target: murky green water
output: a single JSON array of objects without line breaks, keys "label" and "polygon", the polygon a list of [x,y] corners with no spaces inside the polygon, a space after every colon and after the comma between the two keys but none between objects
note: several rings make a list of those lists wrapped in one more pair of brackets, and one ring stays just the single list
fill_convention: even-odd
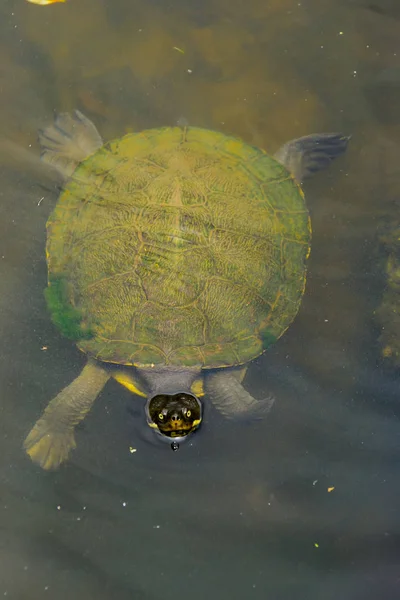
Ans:
[{"label": "murky green water", "polygon": [[[4,0],[0,9],[0,125],[3,142],[1,147],[0,230],[1,417],[0,454],[0,594],[15,599],[174,599],[181,594],[192,599],[293,599],[392,600],[400,595],[399,570],[399,378],[379,361],[378,331],[371,318],[384,284],[377,238],[379,223],[395,214],[400,188],[400,46],[400,14],[396,0],[248,0],[182,1],[75,0],[43,8],[20,0]],[[232,133],[271,152],[289,139],[315,131],[337,130],[354,135],[348,154],[305,186],[314,232],[307,288],[300,314],[286,335],[249,369],[248,388],[259,397],[272,391],[278,400],[268,420],[253,427],[227,425],[210,409],[205,426],[189,445],[176,454],[146,443],[140,435],[141,403],[115,382],[108,385],[78,434],[78,449],[67,466],[50,475],[33,466],[21,450],[22,440],[49,400],[79,373],[84,360],[80,353],[54,329],[46,312],[42,291],[47,281],[44,253],[46,219],[57,196],[52,182],[22,155],[24,150],[38,153],[36,131],[51,120],[54,111],[78,108],[95,121],[105,139],[147,127],[173,124],[182,116],[195,125]]]}]

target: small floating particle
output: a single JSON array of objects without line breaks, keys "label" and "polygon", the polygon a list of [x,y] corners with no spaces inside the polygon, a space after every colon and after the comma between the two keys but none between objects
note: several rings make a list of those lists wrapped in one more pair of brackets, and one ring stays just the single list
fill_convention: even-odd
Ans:
[{"label": "small floating particle", "polygon": [[328,492],[332,492],[335,488],[335,486],[331,486],[333,487],[328,487],[327,490]]},{"label": "small floating particle", "polygon": [[28,2],[39,5],[47,5],[59,2],[64,2],[67,0],[27,0]]},{"label": "small floating particle", "polygon": [[178,47],[175,46],[172,48],[182,54],[186,53],[184,51],[184,50]]},{"label": "small floating particle", "polygon": [[314,543],[314,547],[317,548],[319,548],[319,544],[318,543]]},{"label": "small floating particle", "polygon": [[194,72],[190,69],[189,69],[186,71],[190,74],[191,74]]},{"label": "small floating particle", "polygon": [[43,346],[42,345],[41,350],[44,351],[48,350],[48,346]]},{"label": "small floating particle", "polygon": [[315,486],[318,481],[318,479],[317,479],[313,481],[312,485]]},{"label": "small floating particle", "polygon": [[138,451],[137,450],[137,449],[132,447],[131,445],[129,448],[130,453],[132,454]]}]

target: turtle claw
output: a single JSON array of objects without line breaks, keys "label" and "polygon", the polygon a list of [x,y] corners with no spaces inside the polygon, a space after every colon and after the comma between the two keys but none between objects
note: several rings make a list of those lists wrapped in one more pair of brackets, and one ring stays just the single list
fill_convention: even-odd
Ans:
[{"label": "turtle claw", "polygon": [[40,419],[32,429],[25,440],[24,445],[25,450],[32,460],[46,470],[56,470],[68,457],[70,451],[76,447],[73,430],[69,428],[64,430],[57,430],[45,419]]}]

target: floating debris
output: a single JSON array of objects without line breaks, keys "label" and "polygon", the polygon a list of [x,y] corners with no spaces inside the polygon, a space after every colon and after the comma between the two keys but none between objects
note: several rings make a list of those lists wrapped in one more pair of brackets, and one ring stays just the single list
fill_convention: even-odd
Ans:
[{"label": "floating debris", "polygon": [[137,449],[132,447],[131,445],[129,448],[129,450],[131,454],[137,452]]},{"label": "floating debris", "polygon": [[335,488],[335,486],[331,486],[333,487],[328,487],[327,490],[329,493],[333,491]]},{"label": "floating debris", "polygon": [[185,54],[184,50],[178,47],[173,46],[175,47],[172,48],[182,54]]},{"label": "floating debris", "polygon": [[28,2],[39,5],[47,5],[59,2],[66,2],[66,0],[27,0]]}]

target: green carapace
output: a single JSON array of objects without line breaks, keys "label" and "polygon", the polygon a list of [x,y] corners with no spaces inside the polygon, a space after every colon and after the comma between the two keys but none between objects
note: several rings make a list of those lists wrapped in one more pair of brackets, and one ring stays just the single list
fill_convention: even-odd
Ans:
[{"label": "green carapace", "polygon": [[[154,365],[200,366],[204,368],[236,366],[252,360],[285,331],[296,315],[304,289],[306,261],[310,243],[309,217],[301,190],[285,167],[262,151],[220,133],[198,129],[164,128],[132,134],[104,146],[78,166],[72,179],[64,190],[48,223],[49,292],[55,287],[59,303],[49,303],[55,322],[69,332],[82,350],[99,360],[138,367]],[[75,327],[80,314],[80,328]]]}]

